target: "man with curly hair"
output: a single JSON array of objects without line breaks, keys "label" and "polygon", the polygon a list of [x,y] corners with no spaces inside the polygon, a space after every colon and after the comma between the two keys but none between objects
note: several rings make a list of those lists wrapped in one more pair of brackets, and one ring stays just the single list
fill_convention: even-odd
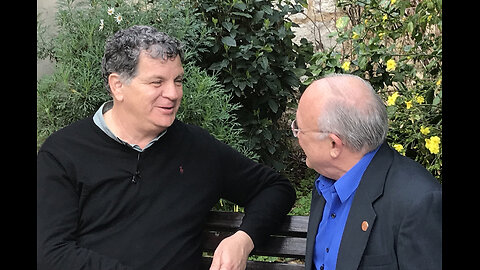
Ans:
[{"label": "man with curly hair", "polygon": [[201,235],[207,215],[221,197],[245,207],[245,216],[238,231],[223,240],[216,249],[210,269],[245,269],[248,253],[278,226],[295,201],[295,191],[288,180],[270,168],[248,159],[227,145],[217,140],[201,128],[183,123],[175,117],[182,99],[183,66],[183,51],[179,41],[148,26],[135,26],[119,31],[107,40],[102,65],[103,78],[112,100],[103,104],[93,116],[76,122],[52,134],[37,153],[37,269],[91,269],[130,269],[141,270],[164,269],[201,269]]}]

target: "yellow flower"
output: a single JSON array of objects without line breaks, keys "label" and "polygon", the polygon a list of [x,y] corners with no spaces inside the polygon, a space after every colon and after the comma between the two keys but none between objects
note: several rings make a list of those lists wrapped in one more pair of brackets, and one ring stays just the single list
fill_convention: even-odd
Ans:
[{"label": "yellow flower", "polygon": [[405,101],[406,107],[408,109],[410,109],[412,106],[412,100],[408,101]]},{"label": "yellow flower", "polygon": [[430,128],[428,127],[421,126],[420,128],[420,132],[424,135],[426,135],[430,133]]},{"label": "yellow flower", "polygon": [[383,40],[383,38],[385,34],[386,33],[382,32],[378,34],[379,39],[382,40]]},{"label": "yellow flower", "polygon": [[395,60],[391,59],[387,61],[387,66],[386,70],[387,72],[394,71],[396,68],[396,64]]},{"label": "yellow flower", "polygon": [[345,61],[342,65],[342,69],[345,71],[349,71],[350,67],[350,61]]},{"label": "yellow flower", "polygon": [[352,39],[354,39],[354,40],[359,38],[359,34],[354,31],[353,32]]},{"label": "yellow flower", "polygon": [[393,146],[396,151],[398,152],[402,152],[404,148],[401,144],[394,144]]},{"label": "yellow flower", "polygon": [[433,136],[428,139],[425,139],[425,145],[428,150],[432,153],[434,154],[438,154],[439,152],[439,145],[441,140],[440,139],[438,136]]},{"label": "yellow flower", "polygon": [[398,92],[394,92],[390,97],[389,95],[387,102],[387,106],[390,106],[395,105],[396,99],[397,99],[399,95]]},{"label": "yellow flower", "polygon": [[436,83],[436,86],[440,86],[442,82],[442,81],[441,77]]},{"label": "yellow flower", "polygon": [[425,103],[424,102],[424,97],[422,96],[418,96],[418,94],[415,98],[416,102],[419,104]]},{"label": "yellow flower", "polygon": [[394,5],[396,1],[397,0],[391,0],[390,3],[390,5]]},{"label": "yellow flower", "polygon": [[386,13],[382,18],[382,20],[384,23],[387,19],[388,17]]}]

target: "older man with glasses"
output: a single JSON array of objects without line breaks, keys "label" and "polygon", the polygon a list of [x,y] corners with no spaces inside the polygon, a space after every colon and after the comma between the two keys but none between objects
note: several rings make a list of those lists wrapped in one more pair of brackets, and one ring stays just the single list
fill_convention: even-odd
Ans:
[{"label": "older man with glasses", "polygon": [[306,262],[306,270],[355,269],[442,269],[442,189],[438,181],[422,166],[392,149],[385,141],[388,128],[388,120],[385,105],[368,82],[356,76],[334,74],[313,82],[304,92],[299,102],[296,117],[291,126],[293,132],[305,154],[307,166],[319,173],[313,188],[307,239]]}]

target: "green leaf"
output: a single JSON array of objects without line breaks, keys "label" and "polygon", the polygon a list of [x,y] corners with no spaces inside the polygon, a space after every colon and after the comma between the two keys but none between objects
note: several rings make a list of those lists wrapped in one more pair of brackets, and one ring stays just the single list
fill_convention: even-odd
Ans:
[{"label": "green leaf", "polygon": [[270,24],[270,20],[267,18],[268,19],[264,19],[264,27],[267,29],[268,28]]},{"label": "green leaf", "polygon": [[272,133],[267,129],[265,129],[263,133],[265,139],[270,140],[272,139]]},{"label": "green leaf", "polygon": [[433,100],[432,105],[437,105],[441,102],[442,96],[442,92],[440,91],[435,97]]},{"label": "green leaf", "polygon": [[244,80],[238,82],[238,87],[242,90],[244,90],[246,86],[246,81],[242,81]]},{"label": "green leaf", "polygon": [[264,16],[264,14],[265,12],[261,10],[259,11],[257,11],[254,16],[253,19],[252,23],[256,23],[261,20]]},{"label": "green leaf", "polygon": [[408,33],[412,34],[414,29],[414,25],[412,21],[410,21],[407,25],[407,29]]},{"label": "green leaf", "polygon": [[234,25],[230,22],[222,22],[222,26],[229,32],[230,32],[233,26]]},{"label": "green leaf", "polygon": [[241,12],[231,12],[231,14],[244,17],[247,18],[252,18],[252,16],[250,14]]},{"label": "green leaf", "polygon": [[260,64],[261,66],[264,70],[268,68],[268,60],[265,56],[261,56],[263,57],[260,57],[259,62],[260,60]]},{"label": "green leaf", "polygon": [[301,1],[300,3],[303,8],[308,9],[308,2],[306,1]]},{"label": "green leaf", "polygon": [[225,59],[220,62],[216,62],[210,65],[209,69],[212,70],[220,70],[228,66],[229,61],[226,59]]},{"label": "green leaf", "polygon": [[274,100],[270,99],[268,100],[268,104],[271,110],[275,113],[277,113],[278,109],[278,105]]},{"label": "green leaf", "polygon": [[266,44],[263,48],[262,46],[262,50],[263,50],[270,53],[271,52],[273,51],[272,46],[271,48],[270,44]]},{"label": "green leaf", "polygon": [[358,62],[357,64],[361,70],[365,70],[368,62],[368,58],[366,56],[362,55],[358,55]]},{"label": "green leaf", "polygon": [[294,74],[298,77],[302,77],[301,76],[305,75],[306,71],[306,69],[300,68],[294,68],[293,70]]},{"label": "green leaf", "polygon": [[342,29],[345,28],[350,20],[348,16],[343,16],[339,18],[338,18],[336,22],[336,26],[338,29]]},{"label": "green leaf", "polygon": [[274,154],[276,150],[274,146],[270,145],[268,145],[267,148],[270,154]]},{"label": "green leaf", "polygon": [[233,7],[242,11],[244,11],[246,8],[247,7],[245,3],[241,2],[237,2],[239,3],[235,3],[235,5]]},{"label": "green leaf", "polygon": [[235,39],[231,38],[233,37],[227,36],[225,37],[223,37],[222,40],[223,44],[224,44],[231,47],[236,47],[236,43]]}]

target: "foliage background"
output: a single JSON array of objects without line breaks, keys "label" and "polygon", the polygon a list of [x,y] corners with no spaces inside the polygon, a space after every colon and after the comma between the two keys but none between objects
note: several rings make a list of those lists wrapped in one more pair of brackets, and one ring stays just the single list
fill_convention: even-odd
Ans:
[{"label": "foliage background", "polygon": [[[57,17],[58,35],[47,36],[41,17],[37,15],[37,57],[54,59],[56,64],[53,74],[42,77],[37,84],[37,148],[49,134],[76,120],[93,114],[100,105],[110,98],[104,88],[101,78],[100,63],[106,38],[117,30],[136,24],[149,24],[183,41],[187,50],[185,69],[184,97],[178,115],[184,121],[202,126],[214,135],[248,156],[275,167],[292,181],[296,189],[298,199],[290,214],[309,215],[310,198],[316,173],[305,166],[302,152],[288,127],[289,121],[293,119],[298,97],[311,81],[329,73],[351,73],[369,80],[385,101],[390,121],[388,142],[401,153],[421,163],[441,182],[442,178],[442,0],[425,0],[418,2],[404,0],[337,0],[337,8],[344,12],[336,20],[335,31],[330,34],[336,39],[336,46],[314,52],[312,43],[304,39],[298,44],[293,43],[295,24],[289,18],[292,14],[303,13],[307,0],[274,1],[258,0],[206,0],[138,1],[96,0],[87,1],[59,0]],[[238,207],[222,200],[220,209],[239,211]],[[114,12],[108,16],[108,8],[114,8]]]},{"label": "foliage background", "polygon": [[306,64],[313,53],[313,46],[303,38],[299,45],[292,42],[294,35],[292,27],[298,26],[290,20],[290,16],[302,12],[303,8],[299,1],[243,0],[192,0],[193,4],[198,10],[202,19],[212,31],[212,36],[214,40],[209,49],[199,53],[201,59],[200,66],[218,75],[220,81],[233,96],[233,101],[242,104],[243,108],[238,113],[239,120],[249,137],[249,144],[260,156],[260,161],[279,170],[285,169],[289,151],[285,142],[285,138],[290,135],[290,131],[282,126],[280,120],[296,93],[303,90],[305,86],[301,84],[299,78],[305,73]]},{"label": "foliage background", "polygon": [[345,11],[346,15],[338,18],[336,22],[336,31],[330,34],[336,38],[336,45],[332,48],[315,53],[310,61],[309,76],[303,83],[308,84],[314,79],[333,72],[354,74],[369,80],[372,85],[385,100],[389,117],[389,132],[387,140],[396,150],[422,164],[441,182],[442,156],[441,140],[442,136],[442,0],[426,0],[415,2],[407,0],[338,0],[337,6]]}]

